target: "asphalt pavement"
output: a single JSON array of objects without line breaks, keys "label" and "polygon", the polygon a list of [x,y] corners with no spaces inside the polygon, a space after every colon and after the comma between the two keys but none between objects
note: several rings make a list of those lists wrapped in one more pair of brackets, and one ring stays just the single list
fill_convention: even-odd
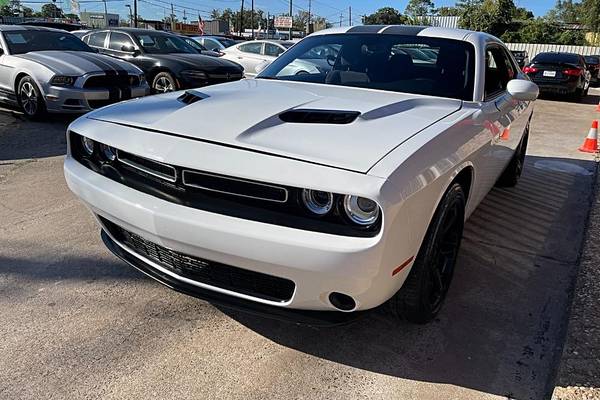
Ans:
[{"label": "asphalt pavement", "polygon": [[457,271],[445,306],[438,319],[424,327],[396,321],[379,310],[349,326],[318,329],[269,320],[226,310],[174,292],[145,277],[110,254],[100,241],[99,230],[89,213],[67,189],[61,169],[65,147],[64,131],[69,118],[53,118],[47,122],[26,122],[10,111],[0,111],[0,358],[0,399],[129,399],[133,398],[330,399],[541,399],[550,397],[558,374],[595,178],[594,157],[577,151],[589,129],[599,97],[590,95],[584,104],[541,99],[536,105],[524,177],[515,189],[494,189],[467,223]]}]

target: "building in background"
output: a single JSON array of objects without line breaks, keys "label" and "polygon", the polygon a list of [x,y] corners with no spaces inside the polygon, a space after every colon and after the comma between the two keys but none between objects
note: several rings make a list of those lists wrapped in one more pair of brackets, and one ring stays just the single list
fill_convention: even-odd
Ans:
[{"label": "building in background", "polygon": [[108,20],[108,24],[105,18],[105,14],[97,12],[80,12],[80,20],[82,24],[90,28],[97,28],[118,27],[120,18],[118,14],[113,14],[111,13],[107,14]]}]

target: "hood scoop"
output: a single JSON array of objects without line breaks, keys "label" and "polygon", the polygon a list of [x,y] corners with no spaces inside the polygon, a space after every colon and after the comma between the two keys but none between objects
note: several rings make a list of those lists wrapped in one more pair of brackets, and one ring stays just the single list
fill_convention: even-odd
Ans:
[{"label": "hood scoop", "polygon": [[304,123],[308,124],[312,123],[317,124],[351,124],[361,113],[357,111],[328,110],[312,109],[293,109],[279,114],[279,119],[288,123]]},{"label": "hood scoop", "polygon": [[203,93],[196,90],[186,90],[185,93],[178,97],[177,100],[183,103],[188,105],[207,98],[211,96],[208,95]]}]

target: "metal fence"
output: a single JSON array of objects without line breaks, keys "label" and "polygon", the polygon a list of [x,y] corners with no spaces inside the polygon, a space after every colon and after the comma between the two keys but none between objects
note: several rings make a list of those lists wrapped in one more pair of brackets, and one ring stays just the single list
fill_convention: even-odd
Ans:
[{"label": "metal fence", "polygon": [[572,46],[566,45],[544,44],[516,43],[507,43],[506,45],[510,50],[527,51],[531,61],[538,53],[545,52],[564,52],[575,53],[583,55],[600,55],[600,47],[588,46]]}]

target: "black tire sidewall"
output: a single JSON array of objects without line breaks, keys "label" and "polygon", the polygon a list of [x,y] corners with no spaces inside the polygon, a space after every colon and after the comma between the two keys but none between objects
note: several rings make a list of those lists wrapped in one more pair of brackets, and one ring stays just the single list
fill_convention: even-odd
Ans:
[{"label": "black tire sidewall", "polygon": [[[34,80],[29,76],[25,76],[20,79],[17,88],[16,96],[17,98],[17,102],[23,113],[27,118],[32,119],[38,119],[44,115],[46,111],[45,103],[43,99],[42,94],[39,88]],[[23,107],[20,94],[22,87],[28,81],[32,86],[37,96],[37,108],[35,114],[28,114]]]},{"label": "black tire sidewall", "polygon": [[157,92],[155,86],[157,81],[160,77],[164,77],[168,79],[173,86],[175,92],[176,91],[178,90],[177,83],[175,79],[171,73],[167,72],[161,72],[154,76],[154,77],[152,81],[152,88],[151,88],[154,93],[165,93],[163,92]]}]

